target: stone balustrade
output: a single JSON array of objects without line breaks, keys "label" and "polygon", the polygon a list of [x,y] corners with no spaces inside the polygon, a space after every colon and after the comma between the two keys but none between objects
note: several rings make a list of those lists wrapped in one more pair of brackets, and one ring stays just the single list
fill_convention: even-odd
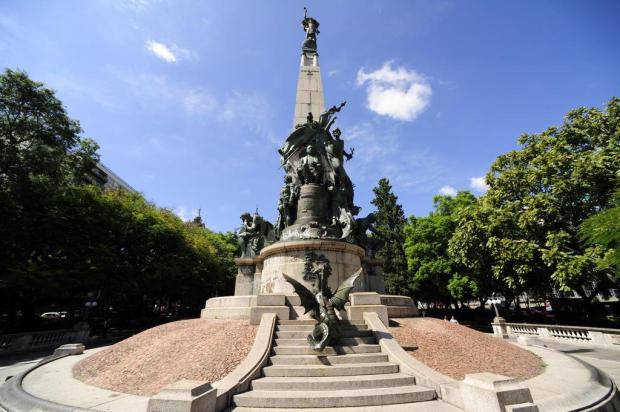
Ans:
[{"label": "stone balustrade", "polygon": [[50,348],[54,348],[67,343],[85,343],[88,339],[91,330],[84,324],[78,324],[75,328],[69,329],[45,331],[0,335],[0,355],[17,353]]},{"label": "stone balustrade", "polygon": [[520,323],[509,323],[500,318],[497,318],[492,324],[495,336],[502,337],[513,337],[526,336],[570,344],[583,345],[593,345],[606,347],[620,349],[620,329],[592,328],[593,327],[551,325]]}]

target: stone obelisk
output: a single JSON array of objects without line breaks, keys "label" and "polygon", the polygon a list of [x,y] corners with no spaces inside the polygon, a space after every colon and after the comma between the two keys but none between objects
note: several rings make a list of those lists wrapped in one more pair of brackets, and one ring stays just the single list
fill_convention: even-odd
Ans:
[{"label": "stone obelisk", "polygon": [[317,50],[316,34],[318,34],[319,22],[313,18],[305,16],[302,22],[302,26],[307,33],[307,37],[302,46],[299,75],[297,85],[293,129],[296,125],[306,123],[308,115],[311,112],[314,118],[318,119],[319,115],[324,112],[324,101],[323,88],[319,63],[319,56]]}]

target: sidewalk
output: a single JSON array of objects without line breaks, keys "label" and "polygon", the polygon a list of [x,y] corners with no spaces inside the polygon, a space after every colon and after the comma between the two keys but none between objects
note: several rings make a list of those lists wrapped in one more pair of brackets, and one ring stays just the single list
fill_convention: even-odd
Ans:
[{"label": "sidewalk", "polygon": [[72,367],[82,359],[104,348],[88,349],[81,355],[71,356],[60,359],[35,370],[26,376],[23,382],[23,387],[25,391],[37,397],[50,401],[82,408],[103,411],[146,411],[149,398],[144,396],[137,396],[103,389],[83,383],[73,378],[72,373]]},{"label": "sidewalk", "polygon": [[616,350],[592,347],[586,347],[574,345],[552,342],[543,342],[548,347],[557,350],[580,359],[601,370],[607,374],[616,384],[618,386],[620,383],[620,350]]}]

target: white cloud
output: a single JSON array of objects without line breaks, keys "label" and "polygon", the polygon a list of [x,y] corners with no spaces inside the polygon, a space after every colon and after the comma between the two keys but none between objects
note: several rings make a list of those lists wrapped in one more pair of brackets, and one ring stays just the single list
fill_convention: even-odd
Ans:
[{"label": "white cloud", "polygon": [[198,209],[190,209],[183,206],[178,206],[173,209],[173,213],[175,214],[184,221],[189,221],[194,219],[198,214]]},{"label": "white cloud", "polygon": [[176,63],[178,59],[170,48],[164,44],[156,41],[150,40],[146,42],[146,47],[152,54],[161,59],[167,62],[172,63]]},{"label": "white cloud", "polygon": [[484,175],[479,177],[471,177],[470,180],[470,187],[475,190],[482,193],[486,192],[489,188],[489,187],[486,183]]},{"label": "white cloud", "polygon": [[357,78],[358,87],[367,84],[367,104],[369,109],[380,115],[387,116],[398,120],[413,121],[423,112],[428,105],[432,94],[431,86],[422,75],[411,69],[401,66],[394,68],[389,60],[380,69],[370,72],[365,72],[363,67],[358,71]]},{"label": "white cloud", "polygon": [[449,185],[444,185],[439,189],[439,193],[442,195],[451,196],[456,196],[457,194],[457,190],[453,187]]}]

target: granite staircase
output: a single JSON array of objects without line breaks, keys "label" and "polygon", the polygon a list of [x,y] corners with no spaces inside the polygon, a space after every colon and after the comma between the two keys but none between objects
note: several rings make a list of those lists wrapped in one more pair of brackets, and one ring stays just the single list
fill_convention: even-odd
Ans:
[{"label": "granite staircase", "polygon": [[306,338],[314,326],[315,320],[282,320],[277,324],[269,365],[263,368],[261,377],[252,381],[250,391],[233,396],[233,412],[276,412],[301,410],[384,411],[389,412],[410,411],[414,412],[431,411],[445,412],[459,410],[436,399],[437,395],[435,390],[416,385],[414,377],[399,372],[399,365],[388,361],[388,355],[384,353],[371,332],[363,322],[342,322],[343,338],[338,342],[338,346],[328,347],[322,352],[317,352],[308,347]]}]

